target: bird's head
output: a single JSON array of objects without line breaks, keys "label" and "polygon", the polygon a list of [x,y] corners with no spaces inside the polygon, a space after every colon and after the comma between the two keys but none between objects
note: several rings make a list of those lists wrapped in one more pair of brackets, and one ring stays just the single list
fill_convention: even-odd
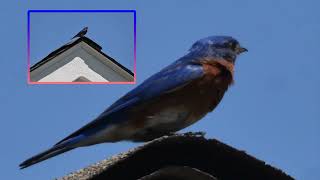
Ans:
[{"label": "bird's head", "polygon": [[235,62],[237,55],[247,51],[247,49],[240,46],[239,42],[235,39],[229,36],[211,36],[206,38],[198,40],[198,41],[194,43],[189,51],[189,53],[196,56],[205,57],[222,58],[227,60],[233,63]]},{"label": "bird's head", "polygon": [[88,29],[88,27],[84,27],[83,30],[83,31],[87,31]]}]

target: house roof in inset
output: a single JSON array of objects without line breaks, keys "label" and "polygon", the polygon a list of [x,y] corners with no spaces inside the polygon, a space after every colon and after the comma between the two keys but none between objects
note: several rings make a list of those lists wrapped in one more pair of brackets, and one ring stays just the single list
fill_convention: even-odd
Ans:
[{"label": "house roof in inset", "polygon": [[134,73],[115,60],[115,59],[109,56],[102,51],[102,47],[90,39],[84,36],[83,37],[75,38],[73,39],[69,42],[52,52],[47,56],[35,64],[31,67],[30,68],[30,72],[31,72],[50,61],[59,55],[76,45],[80,43],[80,42],[84,42],[94,49],[102,55],[111,61],[125,71],[131,75],[134,76]]}]

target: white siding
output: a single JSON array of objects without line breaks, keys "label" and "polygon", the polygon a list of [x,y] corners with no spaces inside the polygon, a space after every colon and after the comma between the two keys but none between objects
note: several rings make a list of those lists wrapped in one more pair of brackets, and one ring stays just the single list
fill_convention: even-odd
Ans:
[{"label": "white siding", "polygon": [[133,77],[127,72],[122,69],[104,56],[99,52],[83,42],[81,42],[59,55],[53,59],[37,68],[31,72],[31,81],[38,82],[71,82],[75,80],[80,77],[83,77],[87,79],[92,82],[127,81],[133,81]]}]

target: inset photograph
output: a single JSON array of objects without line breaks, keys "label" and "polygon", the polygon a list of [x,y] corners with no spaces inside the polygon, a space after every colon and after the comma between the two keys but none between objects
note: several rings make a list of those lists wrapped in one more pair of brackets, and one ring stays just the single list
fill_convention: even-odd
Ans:
[{"label": "inset photograph", "polygon": [[135,57],[135,11],[127,10],[98,10],[100,11],[88,10],[30,10],[28,13],[28,83],[31,84],[135,84],[135,78],[136,60]]}]

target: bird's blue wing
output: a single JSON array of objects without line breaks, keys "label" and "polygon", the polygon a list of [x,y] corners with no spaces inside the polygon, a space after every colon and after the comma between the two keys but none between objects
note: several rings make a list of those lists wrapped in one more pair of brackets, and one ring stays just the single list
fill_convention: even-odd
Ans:
[{"label": "bird's blue wing", "polygon": [[[155,74],[146,80],[140,85],[134,89],[129,92],[113,104],[105,111],[100,116],[104,116],[116,110],[120,107],[131,105],[133,103],[144,102],[161,95],[166,93],[171,92],[188,83],[200,77],[202,77],[203,73],[203,69],[201,64],[196,61],[191,61],[194,59],[186,59],[182,58],[170,65],[159,72]],[[132,103],[127,104],[131,101]]]},{"label": "bird's blue wing", "polygon": [[154,98],[166,93],[169,93],[190,82],[200,77],[204,74],[203,69],[200,63],[191,59],[187,57],[183,57],[174,63],[165,68],[159,72],[155,74],[146,80],[140,85],[134,89],[129,92],[113,104],[107,109],[96,119],[70,135],[59,142],[58,144],[68,139],[84,133],[96,131],[105,127],[110,124],[119,123],[119,121],[125,121],[129,118],[124,116],[124,112],[132,107],[145,103]]}]

